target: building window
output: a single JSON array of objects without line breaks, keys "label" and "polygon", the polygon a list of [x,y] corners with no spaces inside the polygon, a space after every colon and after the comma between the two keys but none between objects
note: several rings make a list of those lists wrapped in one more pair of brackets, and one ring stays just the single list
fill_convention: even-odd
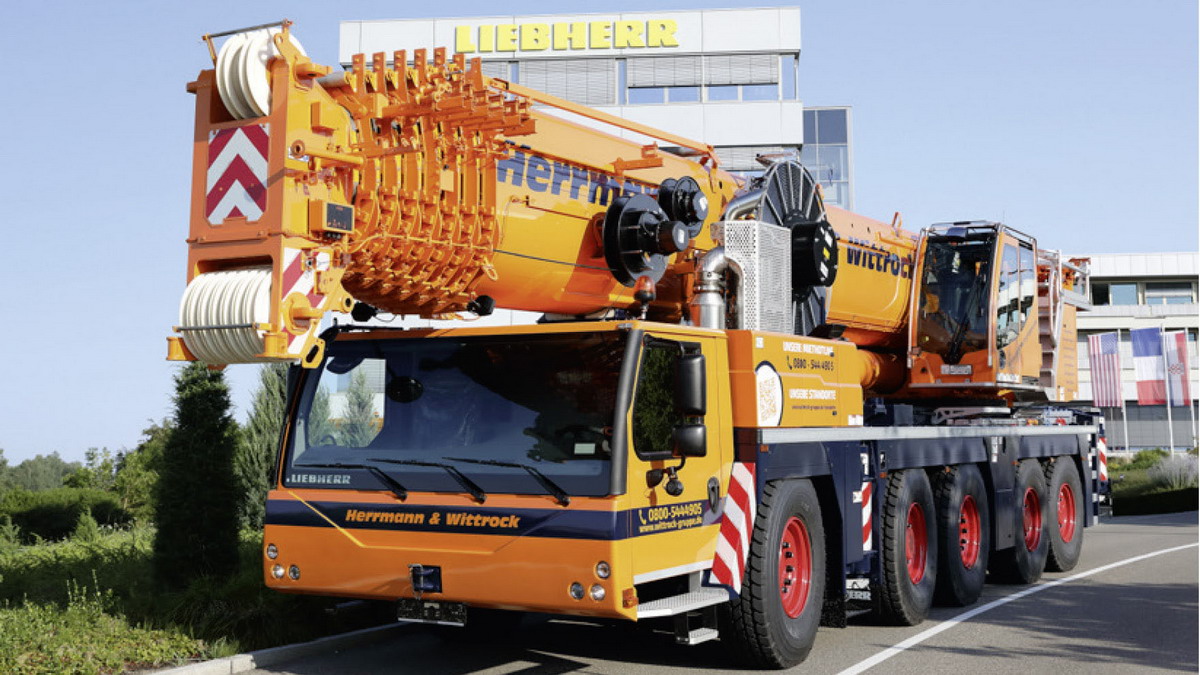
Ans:
[{"label": "building window", "polygon": [[786,54],[780,56],[780,77],[782,88],[782,96],[783,100],[799,100],[798,89],[798,56]]},{"label": "building window", "polygon": [[1194,302],[1193,285],[1189,282],[1146,282],[1145,287],[1145,304],[1150,305],[1177,304],[1188,304]]},{"label": "building window", "polygon": [[665,95],[666,87],[631,87],[628,91],[628,104],[660,104],[665,102]]},{"label": "building window", "polygon": [[616,100],[616,68],[614,59],[594,59],[544,59],[519,62],[519,78],[522,85],[584,105],[613,105]]},{"label": "building window", "polygon": [[779,87],[775,84],[761,84],[757,85],[742,85],[742,101],[756,101],[779,100]]},{"label": "building window", "polygon": [[705,89],[708,101],[736,101],[739,97],[739,89],[738,85],[718,85],[714,86],[707,86]]},{"label": "building window", "polygon": [[669,103],[690,102],[700,102],[701,90],[700,86],[673,86],[667,88],[667,99]]},{"label": "building window", "polygon": [[1098,283],[1093,285],[1093,304],[1098,306],[1113,305],[1138,305],[1137,283]]}]

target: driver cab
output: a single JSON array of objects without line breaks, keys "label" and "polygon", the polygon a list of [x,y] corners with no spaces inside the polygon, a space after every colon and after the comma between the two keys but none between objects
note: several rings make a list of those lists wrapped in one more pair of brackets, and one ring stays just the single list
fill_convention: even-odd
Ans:
[{"label": "driver cab", "polygon": [[923,231],[918,255],[921,262],[910,307],[909,347],[911,387],[950,396],[950,390],[976,389],[983,396],[1008,395],[1023,397],[1025,391],[1040,391],[1041,351],[1038,332],[1037,244],[1033,238],[997,222],[960,222],[933,226]]}]

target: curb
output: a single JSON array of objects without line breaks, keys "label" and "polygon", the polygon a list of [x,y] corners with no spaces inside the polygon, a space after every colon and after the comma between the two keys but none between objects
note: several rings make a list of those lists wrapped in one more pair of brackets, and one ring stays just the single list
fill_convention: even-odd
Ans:
[{"label": "curb", "polygon": [[393,623],[320,638],[313,641],[265,649],[166,669],[151,671],[154,675],[230,675],[272,666],[295,659],[344,649],[383,638],[390,633],[402,631],[414,625],[410,623]]}]

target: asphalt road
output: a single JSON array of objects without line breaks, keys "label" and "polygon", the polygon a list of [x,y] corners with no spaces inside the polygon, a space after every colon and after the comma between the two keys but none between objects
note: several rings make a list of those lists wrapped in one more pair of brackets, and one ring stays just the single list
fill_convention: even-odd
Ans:
[{"label": "asphalt road", "polygon": [[[935,608],[929,619],[919,626],[902,628],[876,626],[856,619],[845,629],[821,628],[809,660],[792,670],[807,673],[869,672],[926,674],[931,672],[1046,673],[1114,673],[1170,671],[1198,672],[1198,542],[1197,512],[1117,518],[1087,530],[1082,561],[1072,573],[1048,574],[1033,587],[989,585],[979,603],[970,608]],[[511,674],[740,672],[717,640],[691,648],[674,646],[669,633],[631,624],[557,620],[526,622],[516,634],[496,644],[465,643],[419,625],[382,641],[254,672],[265,675],[333,675],[371,673]]]}]

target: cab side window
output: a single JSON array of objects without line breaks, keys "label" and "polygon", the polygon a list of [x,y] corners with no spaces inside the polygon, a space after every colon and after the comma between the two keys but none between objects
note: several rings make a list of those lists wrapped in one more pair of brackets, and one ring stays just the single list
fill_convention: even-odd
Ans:
[{"label": "cab side window", "polygon": [[659,459],[671,457],[673,450],[673,432],[675,427],[683,423],[683,417],[676,409],[674,394],[679,364],[683,352],[681,343],[658,339],[650,339],[644,346],[632,408],[632,430],[634,451],[640,459]]}]

